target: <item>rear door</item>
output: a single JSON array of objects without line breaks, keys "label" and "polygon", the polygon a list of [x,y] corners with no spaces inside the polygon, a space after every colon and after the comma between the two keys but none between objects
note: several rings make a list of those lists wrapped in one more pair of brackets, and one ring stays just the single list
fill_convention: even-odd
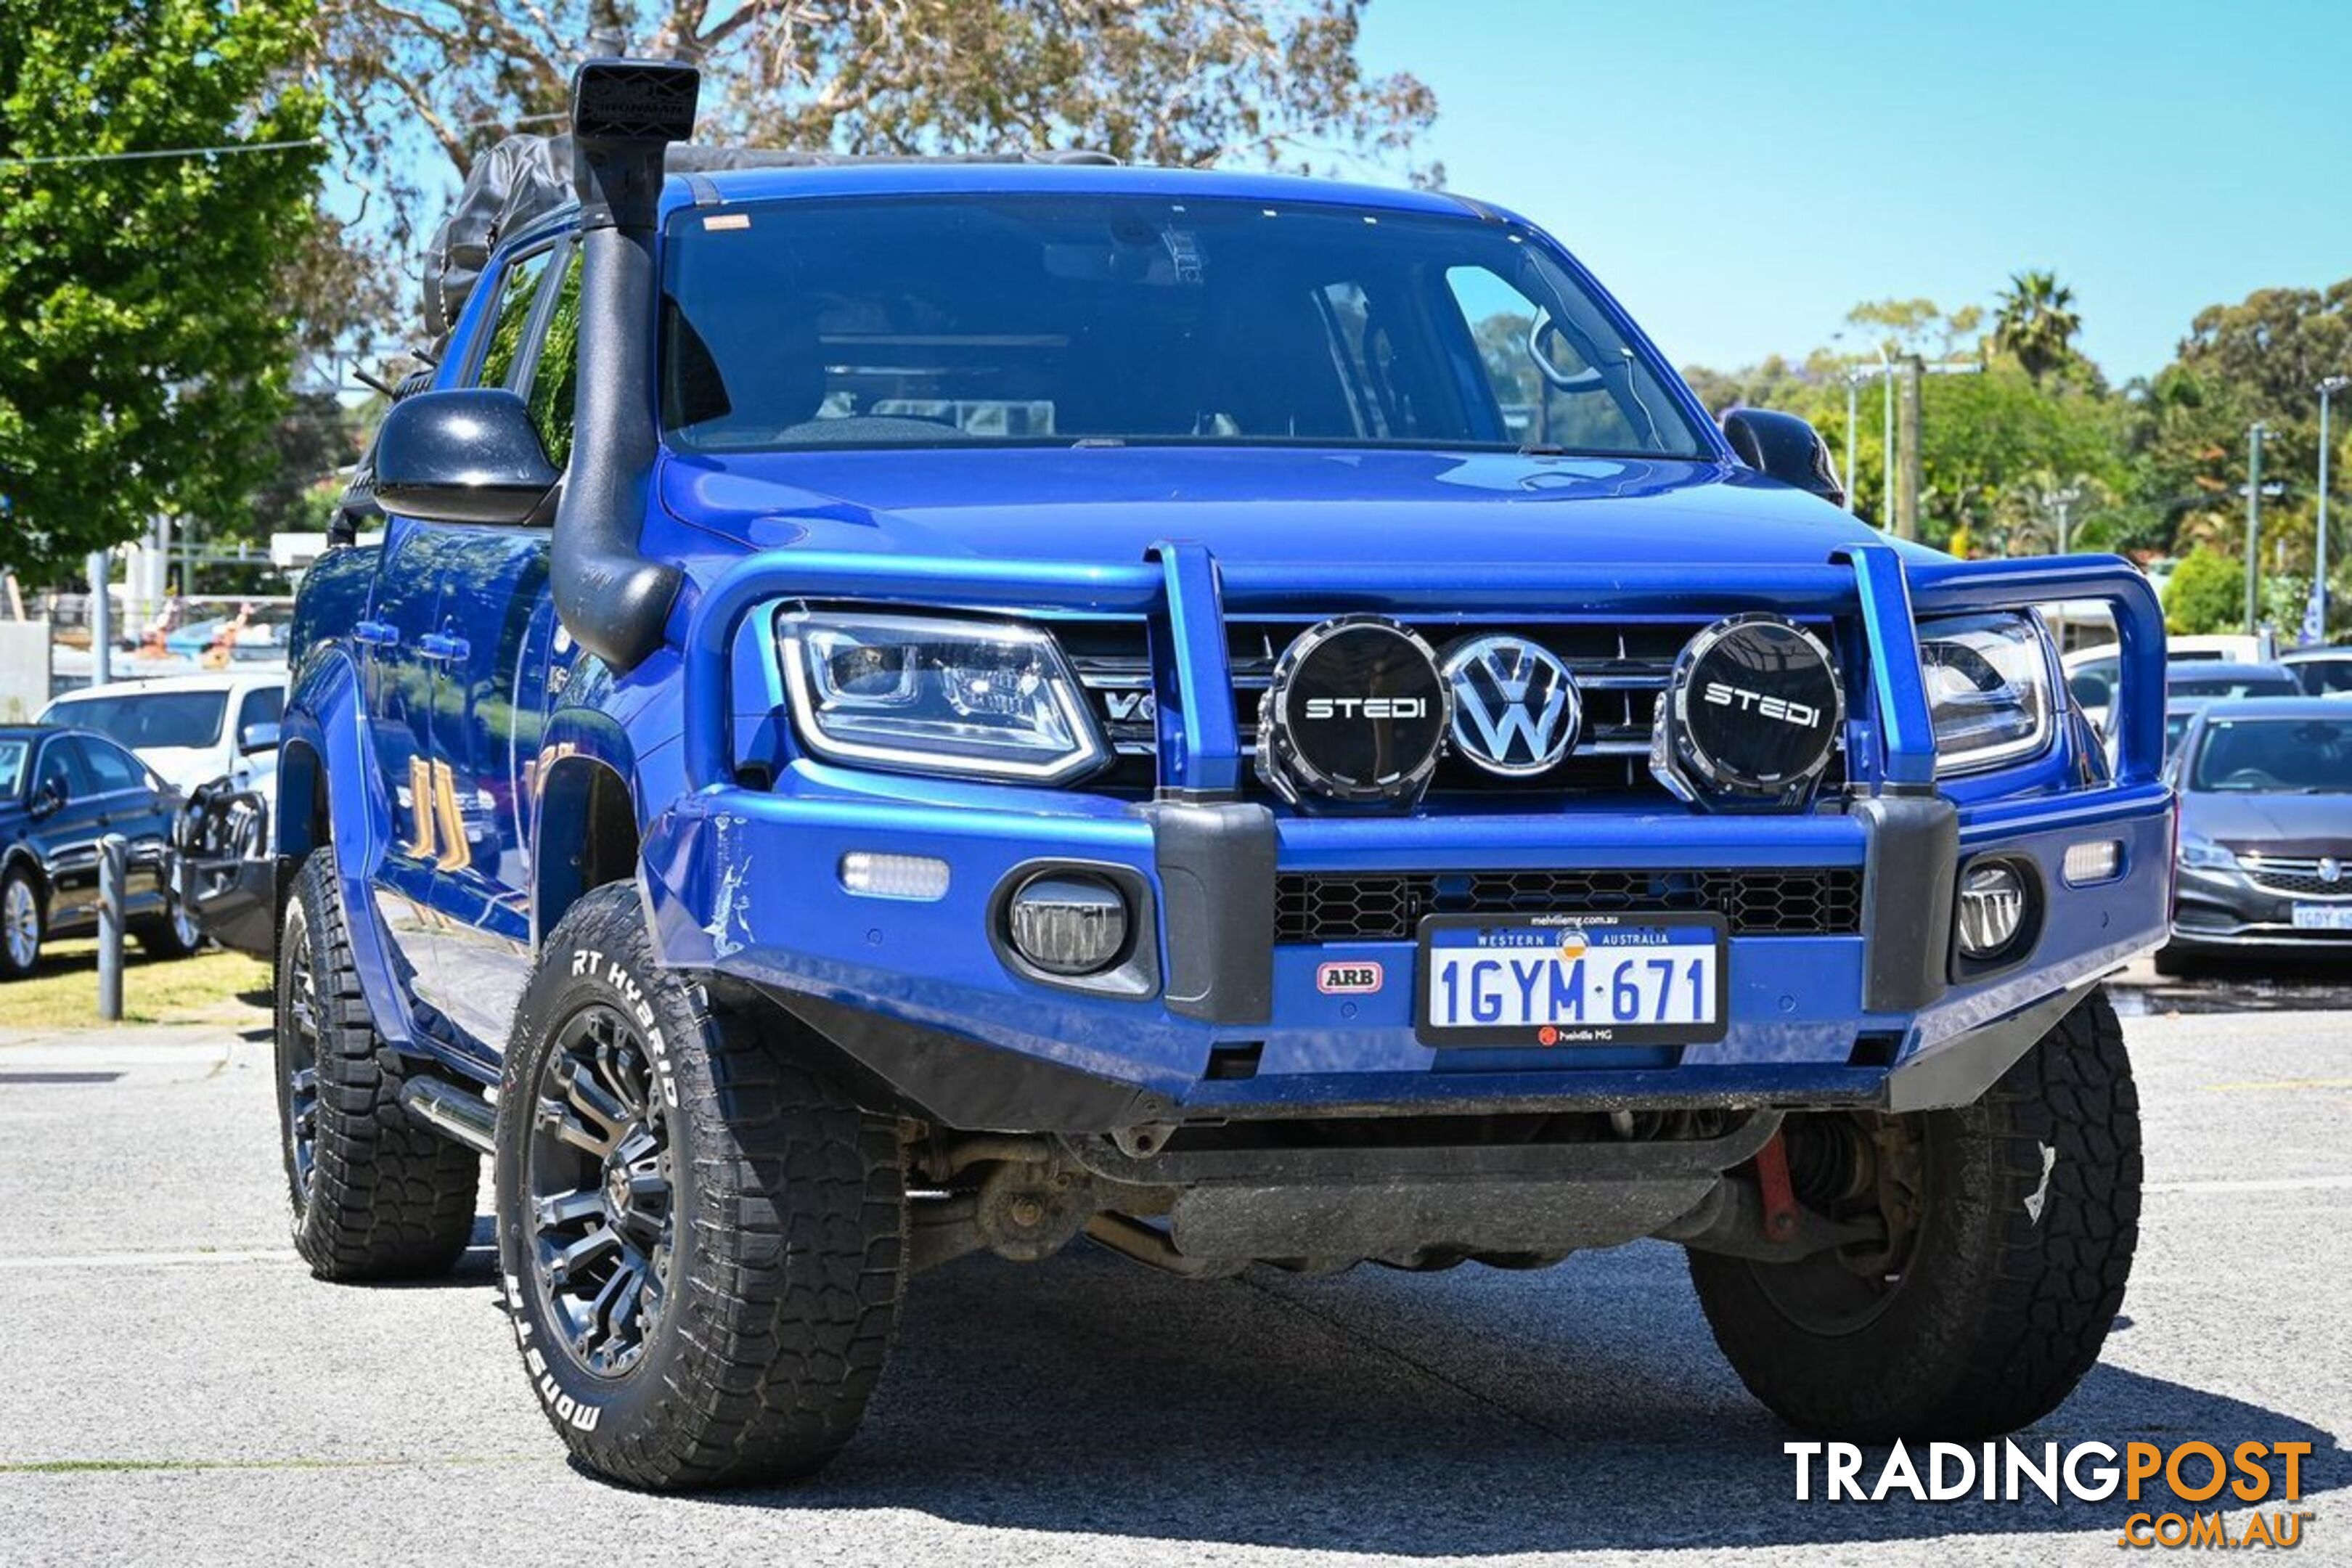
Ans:
[{"label": "rear door", "polygon": [[97,919],[98,846],[103,814],[92,788],[79,737],[68,733],[45,737],[34,764],[32,801],[61,795],[62,803],[35,816],[26,837],[43,862],[51,887],[47,917],[51,929],[82,929]]},{"label": "rear door", "polygon": [[168,847],[180,796],[128,751],[100,736],[80,736],[78,744],[98,808],[98,829],[101,836],[121,835],[127,842],[125,894],[132,913],[142,912],[163,902],[169,886]]}]

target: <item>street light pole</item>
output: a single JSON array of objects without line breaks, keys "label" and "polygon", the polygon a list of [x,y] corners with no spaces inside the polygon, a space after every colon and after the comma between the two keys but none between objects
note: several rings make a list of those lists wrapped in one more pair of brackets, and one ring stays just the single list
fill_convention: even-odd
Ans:
[{"label": "street light pole", "polygon": [[1895,405],[1894,363],[1882,342],[1876,346],[1883,385],[1883,423],[1884,496],[1880,524],[1882,529],[1892,529],[1895,504]]},{"label": "street light pole", "polygon": [[2316,387],[2320,402],[2319,414],[2318,496],[2316,531],[2315,602],[2318,614],[2318,639],[2326,642],[2328,614],[2328,533],[2330,449],[2330,400],[2332,394],[2352,386],[2352,376],[2338,374],[2324,378]]},{"label": "street light pole", "polygon": [[2250,426],[2247,531],[2245,555],[2245,635],[2252,637],[2257,634],[2257,590],[2259,568],[2258,550],[2260,525],[2261,463],[2265,425],[2258,420]]},{"label": "street light pole", "polygon": [[[1855,512],[1856,463],[1856,433],[1858,377],[1850,368],[1844,378],[1846,384],[1845,458],[1844,470],[1845,489],[1844,506],[1849,514]],[[2326,393],[2323,388],[2323,430],[2325,426]]]}]

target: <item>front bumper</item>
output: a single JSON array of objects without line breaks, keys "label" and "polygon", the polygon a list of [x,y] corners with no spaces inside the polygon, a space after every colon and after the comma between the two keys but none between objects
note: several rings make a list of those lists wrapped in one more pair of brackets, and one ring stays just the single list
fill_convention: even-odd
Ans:
[{"label": "front bumper", "polygon": [[[877,797],[848,774],[797,766],[771,791],[720,789],[685,798],[656,823],[645,857],[649,906],[669,962],[732,976],[784,999],[901,1097],[950,1125],[1002,1131],[1087,1131],[1188,1118],[1746,1104],[1947,1105],[1973,1100],[2084,988],[2165,937],[2171,805],[2162,786],[2116,787],[2021,805],[1961,811],[1942,846],[1886,847],[1916,829],[1864,810],[1791,817],[1691,817],[1646,812],[1394,820],[1277,817],[1257,805],[1160,807],[1027,791],[1019,809],[982,810]],[[1432,1049],[1415,1034],[1413,942],[1276,944],[1266,938],[1279,872],[1439,866],[1456,869],[1844,867],[1864,874],[1863,929],[1836,936],[1734,936],[1729,944],[1729,1032],[1715,1044],[1625,1048]],[[1162,992],[1138,1000],[1076,994],[1014,973],[988,938],[1001,886],[1048,858],[1127,867],[1151,890]],[[1948,898],[1956,863],[1992,851],[2031,861],[2046,889],[2046,910],[2032,949],[1999,973],[1954,980],[1947,921],[1897,918]],[[841,885],[842,857],[858,850],[936,857],[952,868],[947,895],[931,903],[859,896]],[[2067,847],[2095,837],[2122,844],[2121,874],[2097,887],[2068,888],[2061,869]],[[1386,978],[1379,992],[1333,996],[1318,990],[1318,965],[1334,961],[1378,964]]]},{"label": "front bumper", "polygon": [[2294,910],[2300,905],[2352,912],[2352,889],[2337,894],[2288,892],[2267,888],[2243,871],[2182,868],[2170,945],[2180,951],[2290,950],[2309,953],[2352,952],[2352,926],[2337,929],[2296,925]]},{"label": "front bumper", "polygon": [[[2112,560],[1909,568],[1888,546],[1859,546],[1814,569],[1466,568],[1443,581],[1376,568],[1329,569],[1312,584],[1265,567],[1220,574],[1197,545],[1173,544],[1142,568],[890,560],[777,552],[740,562],[696,600],[687,642],[685,727],[676,752],[656,761],[642,890],[668,962],[734,978],[784,1001],[892,1097],[951,1127],[993,1131],[1102,1131],[1158,1121],[1698,1106],[1942,1106],[1972,1100],[2105,972],[2161,942],[2167,931],[2173,804],[2160,782],[2162,621],[2144,578]],[[1764,609],[1836,616],[1857,630],[1847,738],[1851,797],[1803,814],[1715,815],[1632,800],[1538,814],[1314,817],[1244,803],[1223,619],[1227,605],[1259,613],[1335,598],[1349,608],[1412,613],[1524,610],[1601,616]],[[1832,869],[1861,876],[1860,920],[1830,934],[1731,936],[1727,1035],[1709,1045],[1433,1050],[1416,1037],[1413,942],[1275,942],[1275,883],[1284,873],[1669,869]],[[1160,801],[884,776],[796,758],[754,788],[737,780],[746,737],[773,724],[772,659],[757,612],[783,595],[1145,616],[1150,627],[1159,715]],[[2066,742],[2017,779],[1937,790],[1935,748],[1912,618],[2089,596],[2114,603],[2126,667],[2114,783]],[[1149,891],[1160,985],[1134,998],[1078,994],[1013,973],[990,937],[1000,890],[1044,859],[1108,864]],[[2032,866],[2046,900],[2028,950],[1989,973],[1957,969],[1950,951],[1951,889],[1970,858],[1995,851]],[[856,851],[932,857],[951,868],[945,895],[926,903],[861,896],[843,887],[842,857]],[[2117,845],[2118,872],[2095,887],[2064,882],[2065,850],[2090,838]],[[1316,970],[1330,961],[1381,967],[1379,989],[1326,995]]]}]

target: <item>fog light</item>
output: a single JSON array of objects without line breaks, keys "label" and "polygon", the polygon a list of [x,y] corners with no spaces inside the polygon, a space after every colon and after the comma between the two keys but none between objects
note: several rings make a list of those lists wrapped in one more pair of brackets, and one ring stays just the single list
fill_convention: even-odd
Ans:
[{"label": "fog light", "polygon": [[1129,916],[1123,894],[1103,879],[1082,875],[1046,873],[1026,882],[1013,895],[1008,907],[1009,939],[1015,952],[1025,961],[1048,973],[1070,976],[1088,974],[1106,969],[1118,960],[1127,944]]},{"label": "fog light", "polygon": [[1965,873],[1959,895],[1958,912],[1960,952],[1969,959],[1981,961],[1999,957],[2015,941],[2026,912],[2026,889],[2018,869],[2003,862],[1976,867]]},{"label": "fog light", "polygon": [[948,862],[934,858],[876,852],[852,851],[842,856],[838,869],[839,881],[847,891],[864,896],[919,901],[936,901],[945,896],[950,880]]},{"label": "fog light", "polygon": [[2068,847],[2063,859],[2062,873],[2063,880],[2070,886],[2092,885],[2112,880],[2119,874],[2122,858],[2122,845],[2120,840],[2110,840],[2079,842]]}]

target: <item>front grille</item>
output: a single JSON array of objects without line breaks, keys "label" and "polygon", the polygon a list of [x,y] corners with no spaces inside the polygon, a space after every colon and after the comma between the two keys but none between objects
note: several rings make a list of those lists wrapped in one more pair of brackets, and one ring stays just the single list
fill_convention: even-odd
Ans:
[{"label": "front grille", "polygon": [[1423,916],[1438,913],[1519,914],[1698,911],[1720,914],[1735,936],[1852,935],[1860,930],[1861,871],[1832,868],[1732,870],[1664,869],[1425,873],[1286,873],[1276,880],[1276,942],[1286,943],[1409,940]]},{"label": "front grille", "polygon": [[2240,864],[2257,886],[2273,892],[2297,897],[2352,898],[2352,849],[2344,856],[2323,858],[2240,854]]},{"label": "front grille", "polygon": [[[1648,771],[1647,757],[1655,707],[1681,648],[1710,621],[1498,624],[1409,623],[1439,651],[1467,635],[1508,632],[1543,644],[1570,668],[1584,701],[1584,726],[1571,755],[1544,775],[1525,781],[1499,778],[1450,754],[1442,762],[1432,792],[1440,798],[1452,792],[1535,796],[1598,792],[1664,795]],[[1055,628],[1126,774],[1143,773],[1156,750],[1150,660],[1140,623],[1071,622]],[[1226,624],[1236,723],[1245,755],[1255,751],[1258,710],[1278,654],[1316,622],[1303,619],[1260,620],[1234,617]],[[1833,794],[1843,783],[1842,751],[1821,783],[1822,793]],[[1831,628],[1823,623],[1809,628],[1827,637]]]}]

